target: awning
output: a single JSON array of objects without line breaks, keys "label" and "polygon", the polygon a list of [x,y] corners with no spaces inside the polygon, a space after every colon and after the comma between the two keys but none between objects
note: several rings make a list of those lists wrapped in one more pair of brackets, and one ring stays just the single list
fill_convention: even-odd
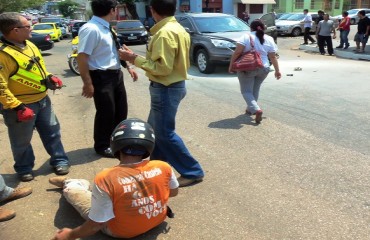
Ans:
[{"label": "awning", "polygon": [[240,1],[244,4],[276,4],[275,0],[242,0]]}]

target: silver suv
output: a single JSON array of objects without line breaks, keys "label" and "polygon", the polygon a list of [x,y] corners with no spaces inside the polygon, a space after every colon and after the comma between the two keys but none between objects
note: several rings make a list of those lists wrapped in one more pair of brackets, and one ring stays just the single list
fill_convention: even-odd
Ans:
[{"label": "silver suv", "polygon": [[[214,72],[216,64],[229,64],[233,51],[236,47],[237,40],[244,34],[250,32],[250,27],[243,21],[235,16],[221,13],[186,13],[175,16],[178,22],[184,27],[191,37],[190,60],[196,65],[201,73],[206,73],[206,74]],[[266,24],[267,28],[265,32],[276,40],[277,36],[274,17],[272,13],[261,16],[261,20]]]},{"label": "silver suv", "polygon": [[[363,10],[365,11],[365,15],[368,14],[370,14],[370,9],[369,9],[363,8],[365,9],[351,9],[347,11],[348,13],[348,18],[349,16],[351,20],[351,24],[353,25],[358,23],[359,19],[357,15],[359,11]],[[342,20],[342,15],[338,15],[334,17],[337,18],[339,22]]]}]

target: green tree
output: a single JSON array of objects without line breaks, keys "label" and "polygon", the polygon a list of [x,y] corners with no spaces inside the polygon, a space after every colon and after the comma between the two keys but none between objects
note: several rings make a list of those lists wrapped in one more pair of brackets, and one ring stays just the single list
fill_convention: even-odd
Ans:
[{"label": "green tree", "polygon": [[5,12],[18,12],[18,11],[39,6],[40,6],[46,1],[44,0],[0,0],[0,13]]},{"label": "green tree", "polygon": [[65,17],[72,17],[74,13],[74,12],[79,5],[71,0],[67,0],[58,3],[59,12]]}]

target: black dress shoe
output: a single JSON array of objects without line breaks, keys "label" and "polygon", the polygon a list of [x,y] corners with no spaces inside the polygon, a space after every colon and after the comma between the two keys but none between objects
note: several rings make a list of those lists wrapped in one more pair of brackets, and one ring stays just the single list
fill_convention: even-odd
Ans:
[{"label": "black dress shoe", "polygon": [[340,45],[335,48],[342,48],[344,47]]},{"label": "black dress shoe", "polygon": [[26,182],[31,181],[35,178],[34,177],[32,173],[27,173],[25,174],[20,174],[19,177],[22,182]]},{"label": "black dress shoe", "polygon": [[110,148],[108,148],[102,151],[96,151],[96,153],[104,157],[111,158],[115,158],[115,157],[112,152]]},{"label": "black dress shoe", "polygon": [[59,166],[55,166],[54,169],[55,174],[60,175],[65,175],[69,173],[69,170],[70,166],[66,165],[57,165]]},{"label": "black dress shoe", "polygon": [[348,49],[349,45],[347,45],[342,49]]}]

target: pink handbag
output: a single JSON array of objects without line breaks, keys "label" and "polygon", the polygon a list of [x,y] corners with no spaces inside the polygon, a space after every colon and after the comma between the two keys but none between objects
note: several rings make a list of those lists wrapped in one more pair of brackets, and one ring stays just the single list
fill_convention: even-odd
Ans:
[{"label": "pink handbag", "polygon": [[263,65],[261,57],[259,53],[255,50],[254,46],[254,42],[251,36],[250,37],[250,43],[252,48],[251,50],[244,53],[237,59],[235,61],[232,65],[232,71],[252,71],[263,67]]}]

